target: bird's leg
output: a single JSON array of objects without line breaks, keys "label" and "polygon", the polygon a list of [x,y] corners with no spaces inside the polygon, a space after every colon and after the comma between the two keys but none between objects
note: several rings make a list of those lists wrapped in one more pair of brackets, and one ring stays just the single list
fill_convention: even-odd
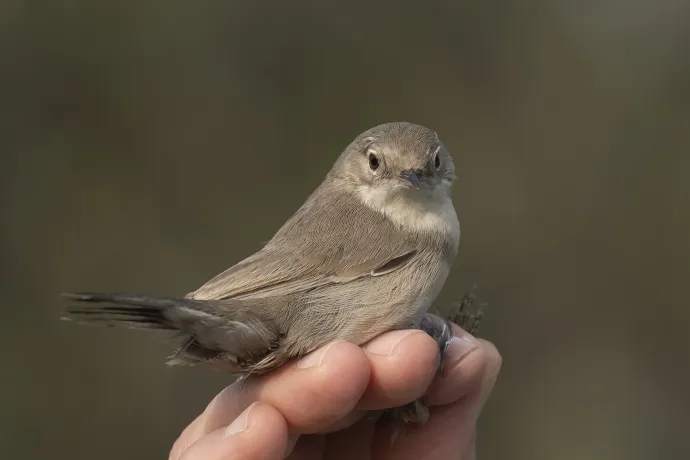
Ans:
[{"label": "bird's leg", "polygon": [[[441,356],[441,364],[438,372],[442,371],[445,353],[453,337],[452,323],[456,324],[469,333],[473,335],[477,332],[483,315],[482,310],[483,304],[477,305],[475,294],[476,285],[466,294],[460,302],[453,305],[452,309],[446,314],[444,318],[428,313],[422,317],[418,327],[429,334],[438,344]],[[424,397],[400,407],[390,409],[385,412],[386,418],[390,418],[408,423],[425,423],[429,416],[429,410]]]}]

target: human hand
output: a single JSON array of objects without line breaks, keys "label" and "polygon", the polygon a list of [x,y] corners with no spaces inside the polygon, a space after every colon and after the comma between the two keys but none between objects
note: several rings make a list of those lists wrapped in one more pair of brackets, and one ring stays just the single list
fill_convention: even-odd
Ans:
[{"label": "human hand", "polygon": [[[436,342],[424,332],[416,330],[393,331],[381,335],[361,347],[340,340],[329,344],[299,360],[266,375],[249,377],[224,389],[184,431],[175,443],[169,456],[170,460],[226,460],[283,459],[288,451],[288,459],[445,459],[450,458],[475,459],[476,420],[493,386],[501,365],[501,357],[493,344],[471,336],[455,325],[455,338],[449,347],[442,372],[437,374],[439,355]],[[400,406],[425,395],[430,408],[430,420],[424,425],[377,424],[371,411]]]}]

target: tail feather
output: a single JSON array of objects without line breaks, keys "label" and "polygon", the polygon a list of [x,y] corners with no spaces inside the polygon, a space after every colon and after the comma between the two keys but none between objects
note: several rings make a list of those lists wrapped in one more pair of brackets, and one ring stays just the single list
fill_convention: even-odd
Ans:
[{"label": "tail feather", "polygon": [[158,330],[171,331],[175,329],[165,325],[151,322],[147,320],[140,320],[135,318],[121,319],[123,318],[101,317],[89,317],[89,319],[84,319],[75,315],[61,317],[62,320],[75,322],[76,324],[85,325],[94,325],[96,324],[107,327],[124,327],[134,329],[141,329]]},{"label": "tail feather", "polygon": [[67,315],[64,319],[76,321],[83,324],[100,324],[108,326],[115,326],[119,325],[132,328],[161,329],[176,329],[170,322],[166,321],[163,313],[164,303],[160,299],[118,294],[74,293],[67,293],[62,295],[73,301],[94,304],[90,306],[82,305],[69,306],[66,311]]},{"label": "tail feather", "polygon": [[67,308],[66,312],[69,316],[64,319],[75,319],[81,322],[94,323],[119,323],[130,327],[168,329],[175,329],[170,323],[166,321],[164,316],[160,309],[145,307],[117,306],[108,306],[90,307],[75,306]]},{"label": "tail feather", "polygon": [[124,294],[86,293],[68,293],[62,295],[76,304],[66,309],[67,316],[63,318],[86,324],[100,324],[108,326],[122,326],[141,329],[161,329],[181,332],[186,338],[187,344],[175,355],[174,362],[207,362],[213,359],[224,359],[231,367],[249,366],[261,359],[276,346],[279,335],[274,324],[260,317],[246,301],[236,300],[212,301]]},{"label": "tail feather", "polygon": [[114,293],[64,293],[63,297],[81,303],[67,308],[68,319],[73,319],[89,323],[119,323],[135,327],[146,328],[183,329],[185,317],[188,320],[210,315],[211,309],[209,303],[195,300]]},{"label": "tail feather", "polygon": [[63,293],[62,296],[73,301],[93,303],[104,303],[116,305],[122,307],[126,306],[155,309],[160,309],[184,306],[196,308],[202,310],[207,309],[208,302],[200,301],[189,299],[172,298],[153,296],[124,294],[120,293],[100,293],[82,292],[80,293]]}]

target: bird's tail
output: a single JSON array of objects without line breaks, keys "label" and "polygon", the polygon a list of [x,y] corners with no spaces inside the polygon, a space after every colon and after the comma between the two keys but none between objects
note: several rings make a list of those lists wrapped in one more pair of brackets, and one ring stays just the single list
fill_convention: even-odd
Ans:
[{"label": "bird's tail", "polygon": [[170,298],[114,293],[64,293],[63,297],[78,303],[65,309],[67,314],[61,319],[72,320],[82,323],[93,324],[99,323],[110,326],[123,326],[135,328],[181,330],[185,327],[185,319],[190,320],[211,312],[211,306],[206,302],[176,298]]},{"label": "bird's tail", "polygon": [[186,337],[186,342],[168,363],[175,364],[189,364],[221,360],[230,365],[230,370],[241,371],[243,367],[261,360],[276,344],[278,334],[272,322],[260,317],[249,302],[238,300],[217,300],[213,301],[123,294],[87,293],[68,293],[62,295],[75,303],[66,310],[67,315],[63,319],[89,324],[103,324],[109,326],[123,326],[133,328],[179,331]]}]

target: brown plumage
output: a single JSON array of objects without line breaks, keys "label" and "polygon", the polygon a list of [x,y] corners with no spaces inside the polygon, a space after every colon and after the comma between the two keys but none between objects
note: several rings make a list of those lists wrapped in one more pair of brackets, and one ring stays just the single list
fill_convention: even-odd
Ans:
[{"label": "brown plumage", "polygon": [[70,294],[68,298],[79,303],[67,311],[72,317],[83,321],[180,331],[185,337],[184,344],[171,360],[171,364],[207,363],[236,373],[263,373],[338,338],[360,344],[387,330],[420,326],[420,321],[442,287],[456,254],[460,234],[458,221],[450,199],[450,189],[454,174],[453,161],[435,133],[421,126],[408,123],[388,123],[363,132],[342,153],[324,181],[263,249],[225,271],[182,299],[174,299],[116,294]]}]

